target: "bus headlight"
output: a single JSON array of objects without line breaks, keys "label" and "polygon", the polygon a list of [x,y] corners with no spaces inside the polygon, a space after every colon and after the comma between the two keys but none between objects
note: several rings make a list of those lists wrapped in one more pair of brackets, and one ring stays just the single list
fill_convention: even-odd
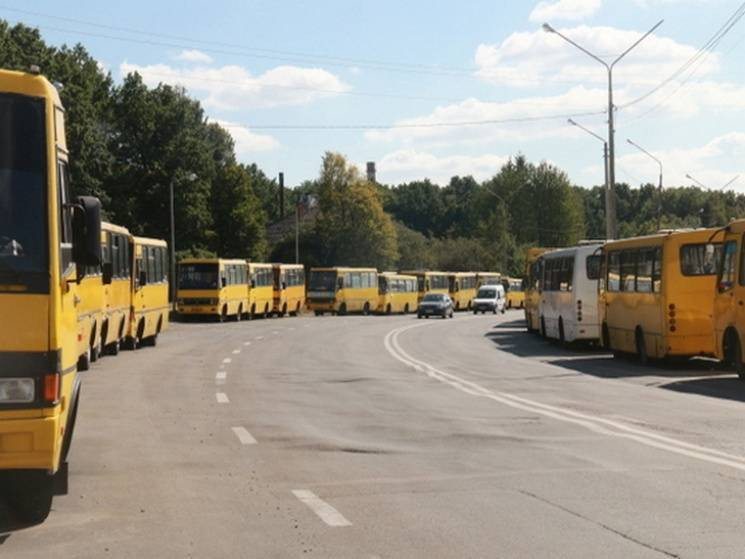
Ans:
[{"label": "bus headlight", "polygon": [[30,378],[0,378],[0,403],[29,403],[34,401],[35,397],[35,386],[34,379]]}]

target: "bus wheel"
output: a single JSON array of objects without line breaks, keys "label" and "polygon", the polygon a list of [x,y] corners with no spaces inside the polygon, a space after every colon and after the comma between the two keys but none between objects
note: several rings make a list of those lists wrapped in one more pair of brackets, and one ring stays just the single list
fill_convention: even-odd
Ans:
[{"label": "bus wheel", "polygon": [[602,339],[601,337],[602,344],[604,348],[609,349],[610,347],[610,340],[609,329],[607,323],[604,322],[602,326]]},{"label": "bus wheel", "polygon": [[540,332],[541,336],[545,338],[546,336],[546,330],[545,321],[544,317],[541,317],[540,320]]},{"label": "bus wheel", "polygon": [[284,302],[280,316],[283,317],[287,315],[288,311],[287,304],[285,303]]},{"label": "bus wheel", "polygon": [[389,315],[392,313],[392,309],[390,303],[386,306],[386,314]]},{"label": "bus wheel", "polygon": [[113,356],[117,356],[119,352],[121,347],[121,340],[117,339],[112,343],[104,347],[106,354]]},{"label": "bus wheel", "polygon": [[510,309],[512,308],[512,304],[511,301],[508,300],[507,304],[507,308]]},{"label": "bus wheel", "polygon": [[338,310],[337,314],[341,316],[346,315],[347,311],[347,308],[345,303],[342,303]]},{"label": "bus wheel", "polygon": [[51,509],[54,487],[54,477],[43,470],[32,470],[20,472],[8,472],[9,477],[5,494],[8,503],[15,516],[22,522],[30,524],[40,524],[47,518]]},{"label": "bus wheel", "polygon": [[91,351],[89,346],[85,351],[86,352],[79,357],[77,367],[78,371],[86,371],[90,369],[91,357]]},{"label": "bus wheel", "polygon": [[370,314],[370,306],[368,302],[366,302],[363,308],[363,315],[366,316]]},{"label": "bus wheel", "polygon": [[638,362],[642,365],[647,365],[649,360],[648,355],[645,338],[641,327],[637,327],[635,334],[636,350]]},{"label": "bus wheel", "polygon": [[242,318],[243,312],[242,304],[241,306],[240,304],[235,318],[236,323],[237,322],[240,322]]},{"label": "bus wheel", "polygon": [[300,312],[300,302],[297,302],[296,305],[295,310],[293,316],[298,316]]},{"label": "bus wheel", "polygon": [[315,312],[315,316],[322,316],[323,314],[323,312],[318,310],[315,310],[317,311],[313,311]]},{"label": "bus wheel", "polygon": [[559,341],[562,345],[566,343],[565,336],[563,321],[563,320],[560,316],[559,321]]},{"label": "bus wheel", "polygon": [[409,304],[407,303],[406,302],[404,309],[404,314],[409,314],[410,310]]},{"label": "bus wheel", "polygon": [[95,362],[98,360],[102,353],[102,346],[100,341],[99,343],[92,347],[91,350],[91,362]]},{"label": "bus wheel", "polygon": [[724,355],[729,365],[733,367],[740,380],[745,380],[745,365],[742,360],[742,351],[737,332],[733,329],[729,329],[725,337]]}]

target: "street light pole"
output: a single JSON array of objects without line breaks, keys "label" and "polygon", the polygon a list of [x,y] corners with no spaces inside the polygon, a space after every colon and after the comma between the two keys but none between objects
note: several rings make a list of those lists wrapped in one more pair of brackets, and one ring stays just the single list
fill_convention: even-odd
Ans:
[{"label": "street light pole", "polygon": [[[611,205],[611,195],[609,175],[609,161],[608,144],[606,140],[597,134],[573,120],[574,119],[569,118],[568,123],[579,128],[602,142],[604,146],[604,170],[605,192],[605,202],[606,214],[607,214]],[[614,239],[614,233],[611,227],[611,223],[609,219],[606,219],[606,239]]]},{"label": "street light pole", "polygon": [[661,228],[662,204],[663,175],[663,166],[662,161],[640,146],[629,139],[627,139],[627,142],[652,159],[659,165],[659,174],[658,197],[658,230],[662,229]]},{"label": "street light pole", "polygon": [[544,31],[555,34],[603,65],[607,69],[608,83],[608,142],[609,154],[608,177],[609,192],[606,205],[607,230],[611,233],[608,238],[617,238],[617,224],[615,186],[615,158],[613,84],[612,72],[616,64],[622,60],[625,56],[658,28],[665,20],[661,20],[609,64],[605,61],[555,29],[548,22],[542,25]]},{"label": "street light pole", "polygon": [[[689,174],[686,174],[685,177],[692,181],[702,188],[707,189],[709,188],[700,181],[695,178]],[[740,175],[737,175],[718,189],[722,191],[739,179]]]}]

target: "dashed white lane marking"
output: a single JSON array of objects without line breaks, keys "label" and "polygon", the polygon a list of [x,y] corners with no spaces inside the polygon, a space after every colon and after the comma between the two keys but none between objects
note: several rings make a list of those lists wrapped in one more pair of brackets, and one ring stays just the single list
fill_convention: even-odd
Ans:
[{"label": "dashed white lane marking", "polygon": [[294,331],[295,329],[295,327],[289,327],[288,330],[290,331]]},{"label": "dashed white lane marking", "polygon": [[243,427],[232,427],[232,430],[238,438],[240,442],[244,445],[257,444],[257,440]]},{"label": "dashed white lane marking", "polygon": [[247,341],[243,343],[244,346],[248,346],[252,344],[251,343],[250,341]]},{"label": "dashed white lane marking", "polygon": [[278,335],[279,333],[279,332],[275,330],[276,331],[272,331],[271,334],[274,335]]},{"label": "dashed white lane marking", "polygon": [[293,495],[310,508],[323,522],[332,527],[343,527],[352,525],[342,514],[329,504],[321,499],[311,491],[307,490],[297,489],[292,491]]},{"label": "dashed white lane marking", "polygon": [[451,373],[447,373],[411,356],[402,349],[398,341],[398,335],[413,328],[428,326],[424,324],[417,324],[391,330],[386,336],[384,342],[386,349],[392,357],[410,367],[471,396],[482,397],[501,403],[510,407],[538,414],[561,421],[578,425],[598,434],[628,439],[644,445],[691,458],[739,470],[745,472],[745,457],[730,454],[710,448],[697,445],[637,428],[603,417],[571,410],[538,402],[507,393],[492,391],[478,384]]},{"label": "dashed white lane marking", "polygon": [[228,397],[225,393],[219,392],[217,394],[216,392],[216,397],[217,403],[224,404],[230,403]]},{"label": "dashed white lane marking", "polygon": [[232,361],[232,359],[230,358],[224,358],[222,362],[222,363],[227,364],[231,363]]},{"label": "dashed white lane marking", "polygon": [[232,351],[233,354],[236,355],[241,353],[241,350],[239,349],[237,349]]},{"label": "dashed white lane marking", "polygon": [[225,384],[227,375],[228,374],[224,371],[220,371],[216,373],[215,378],[216,384],[221,385],[221,384]]}]

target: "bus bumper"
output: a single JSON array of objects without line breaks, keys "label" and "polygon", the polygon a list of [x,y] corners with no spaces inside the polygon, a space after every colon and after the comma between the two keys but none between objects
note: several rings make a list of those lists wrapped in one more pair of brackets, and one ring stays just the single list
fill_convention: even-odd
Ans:
[{"label": "bus bumper", "polygon": [[202,306],[181,306],[177,307],[178,314],[199,315],[206,315],[219,314],[218,307]]},{"label": "bus bumper", "polygon": [[41,418],[17,419],[0,419],[0,469],[34,469],[55,470],[57,466],[58,441],[61,445],[62,437],[58,417],[39,417]]}]

